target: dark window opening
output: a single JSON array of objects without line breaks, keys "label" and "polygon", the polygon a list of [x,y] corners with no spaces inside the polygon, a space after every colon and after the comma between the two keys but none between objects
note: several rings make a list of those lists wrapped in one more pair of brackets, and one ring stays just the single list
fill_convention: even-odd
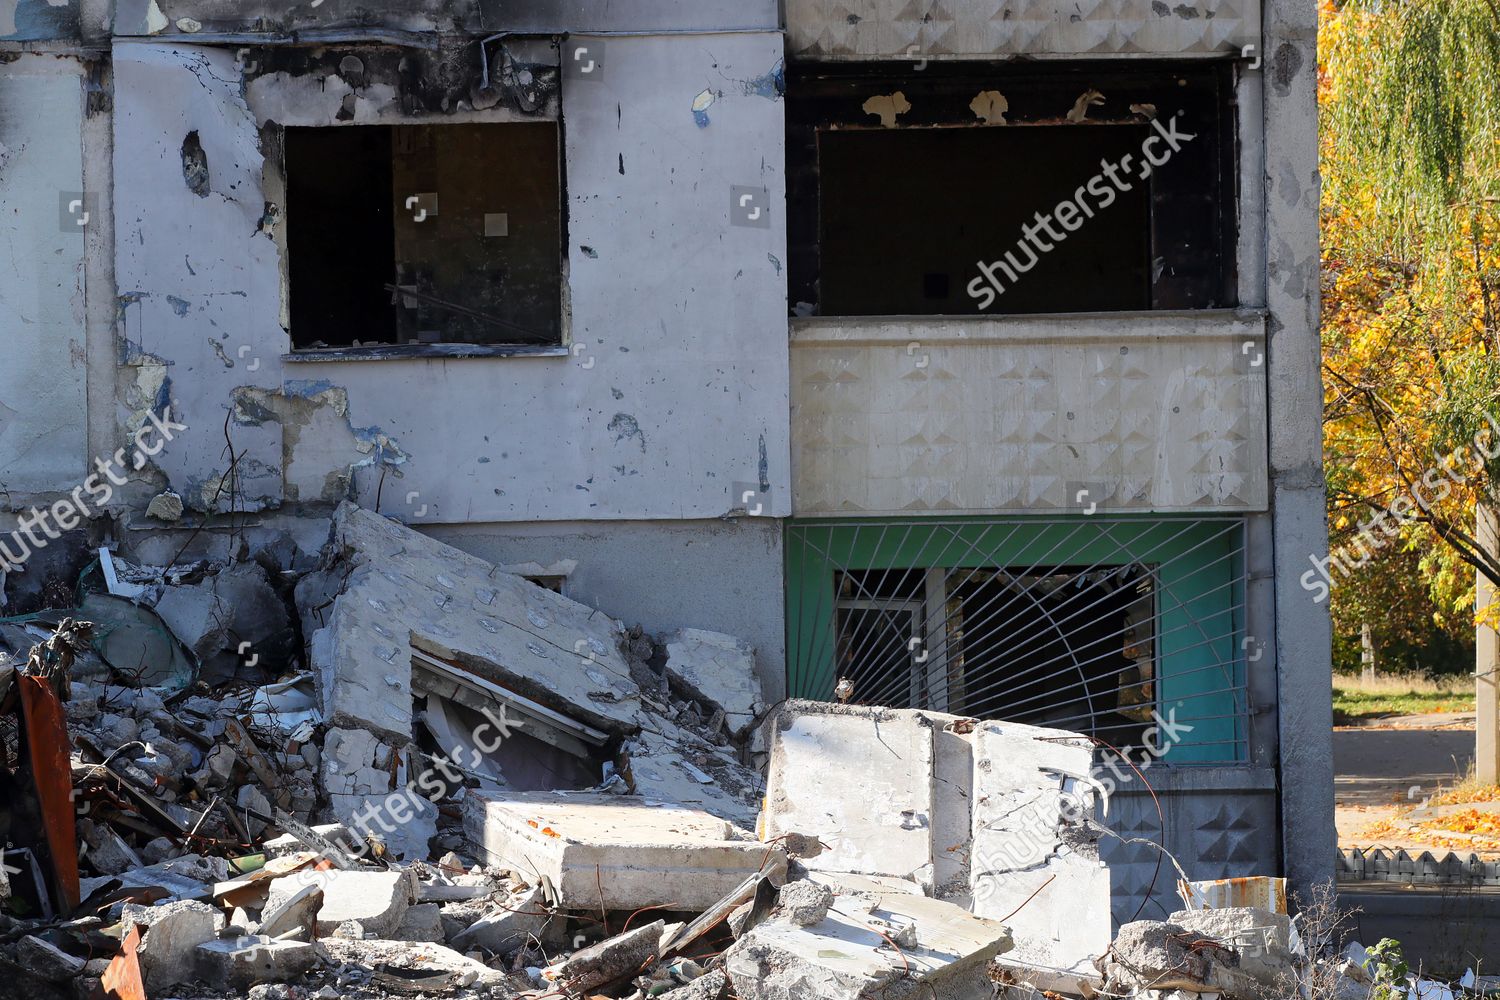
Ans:
[{"label": "dark window opening", "polygon": [[558,125],[550,121],[502,124],[369,126],[285,129],[286,229],[292,342],[298,350],[401,345],[556,345],[561,343],[563,229]]},{"label": "dark window opening", "polygon": [[1058,66],[934,63],[918,74],[906,64],[794,64],[788,72],[788,223],[792,315],[948,315],[1220,308],[1235,305],[1236,174],[1232,67],[1227,63],[1156,68],[1106,64]]}]

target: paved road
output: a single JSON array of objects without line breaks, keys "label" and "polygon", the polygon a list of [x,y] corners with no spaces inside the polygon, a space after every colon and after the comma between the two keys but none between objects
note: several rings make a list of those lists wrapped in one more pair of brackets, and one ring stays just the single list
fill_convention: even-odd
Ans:
[{"label": "paved road", "polygon": [[1440,783],[1452,784],[1465,775],[1472,759],[1475,737],[1471,730],[1383,729],[1356,729],[1336,729],[1332,735],[1336,773],[1335,791],[1337,804],[1362,806],[1389,805],[1398,798],[1404,802],[1412,785],[1422,786],[1416,802],[1433,792]]}]

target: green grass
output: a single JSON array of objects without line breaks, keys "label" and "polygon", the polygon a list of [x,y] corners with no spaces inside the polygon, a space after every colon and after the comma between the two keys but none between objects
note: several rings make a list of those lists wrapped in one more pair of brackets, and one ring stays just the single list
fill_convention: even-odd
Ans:
[{"label": "green grass", "polygon": [[1346,724],[1357,721],[1400,715],[1411,715],[1441,712],[1473,711],[1475,707],[1475,693],[1471,682],[1466,677],[1435,681],[1416,676],[1390,675],[1380,676],[1368,683],[1356,677],[1336,677],[1333,686],[1334,724]]}]

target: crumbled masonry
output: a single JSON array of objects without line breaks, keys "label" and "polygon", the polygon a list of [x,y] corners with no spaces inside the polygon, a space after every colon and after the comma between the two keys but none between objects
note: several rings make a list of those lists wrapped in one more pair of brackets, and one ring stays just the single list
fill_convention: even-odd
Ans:
[{"label": "crumbled masonry", "polygon": [[[319,563],[243,560],[148,567],[102,550],[111,572],[80,605],[0,629],[0,714],[19,713],[17,691],[57,712],[58,729],[30,728],[35,752],[66,758],[76,815],[23,794],[13,807],[0,924],[0,967],[35,996],[81,998],[102,987],[111,1000],[572,997],[770,1000],[1027,996],[1041,988],[1078,996],[1217,992],[1231,1000],[1274,994],[1284,975],[1306,963],[1283,912],[1206,906],[1212,886],[1186,889],[1194,909],[1110,931],[1110,870],[1099,860],[1094,744],[1075,733],[930,712],[798,701],[767,707],[753,678],[753,648],[731,636],[691,629],[656,638],[369,511],[345,503],[334,512]],[[92,630],[79,623],[91,607],[105,612]]]}]

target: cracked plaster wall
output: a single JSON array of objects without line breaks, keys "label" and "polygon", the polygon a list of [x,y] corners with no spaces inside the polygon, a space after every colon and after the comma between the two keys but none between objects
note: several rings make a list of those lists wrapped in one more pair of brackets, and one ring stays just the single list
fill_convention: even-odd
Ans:
[{"label": "cracked plaster wall", "polygon": [[[117,42],[114,153],[117,272],[120,301],[120,412],[127,429],[166,404],[190,430],[156,464],[193,509],[210,506],[226,470],[224,417],[239,458],[240,509],[270,508],[284,501],[353,499],[420,523],[716,517],[735,507],[735,483],[770,484],[769,514],[785,515],[789,501],[784,236],[775,212],[769,227],[730,225],[731,186],[760,188],[773,206],[783,198],[782,107],[773,79],[781,61],[781,38],[775,32],[608,38],[604,78],[564,84],[565,137],[571,353],[553,357],[288,362],[280,236],[260,230],[265,204],[281,190],[264,163],[260,125],[296,105],[298,124],[333,123],[348,85],[334,75],[320,89],[284,75],[254,78],[247,102],[234,49],[159,42]],[[374,102],[355,117],[360,120],[445,122],[436,114],[403,117],[391,102]],[[501,108],[461,115],[465,120],[504,120],[517,114]],[[694,108],[705,88],[714,95],[707,125]],[[183,144],[194,131],[193,157],[184,176]]]}]

